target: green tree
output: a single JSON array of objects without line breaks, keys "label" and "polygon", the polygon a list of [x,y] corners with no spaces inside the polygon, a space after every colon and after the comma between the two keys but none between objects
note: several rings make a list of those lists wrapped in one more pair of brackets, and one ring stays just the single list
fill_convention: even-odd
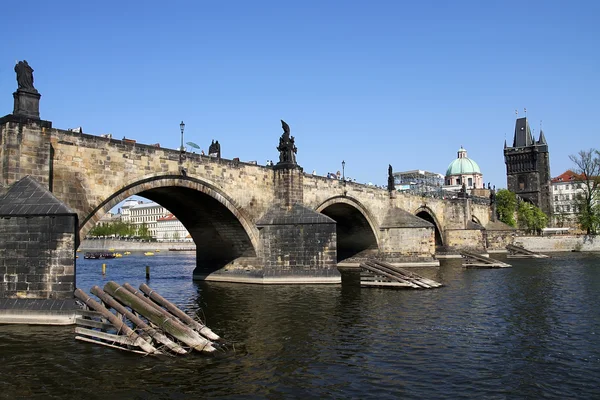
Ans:
[{"label": "green tree", "polygon": [[143,239],[151,239],[150,233],[148,228],[145,222],[142,222],[141,226],[140,224],[137,231],[137,236],[139,236]]},{"label": "green tree", "polygon": [[548,219],[544,212],[538,207],[530,203],[525,201],[521,201],[518,206],[517,212],[519,228],[524,229],[530,233],[540,233],[543,228],[546,227]]},{"label": "green tree", "polygon": [[598,201],[600,197],[600,151],[593,149],[579,151],[578,154],[569,156],[570,160],[575,164],[576,168],[574,172],[580,175],[580,180],[583,190],[583,194],[576,202],[578,211],[577,218],[581,228],[589,234],[596,234],[599,228],[600,210],[598,206]]},{"label": "green tree", "polygon": [[496,210],[499,220],[503,222],[512,227],[516,226],[515,216],[515,211],[517,207],[516,194],[506,189],[500,189],[496,194]]}]

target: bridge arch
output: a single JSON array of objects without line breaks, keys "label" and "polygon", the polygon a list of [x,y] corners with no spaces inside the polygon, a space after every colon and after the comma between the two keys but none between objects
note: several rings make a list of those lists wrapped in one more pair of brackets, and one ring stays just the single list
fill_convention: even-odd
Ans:
[{"label": "bridge arch", "polygon": [[380,247],[378,231],[378,226],[375,219],[371,214],[357,199],[347,196],[336,196],[326,200],[317,207],[316,211],[325,215],[335,220],[336,224],[338,262],[351,257],[356,256],[366,251],[377,251]]},{"label": "bridge arch", "polygon": [[[146,177],[119,189],[103,201],[81,222],[79,235],[82,240],[102,216],[124,200],[134,195],[142,196],[158,203],[174,214],[187,228],[197,246],[197,256],[208,251],[207,257],[209,261],[219,260],[219,264],[226,263],[242,256],[255,258],[259,240],[259,233],[255,225],[234,200],[213,184],[204,180],[182,175],[158,175]],[[210,249],[203,245],[210,243]]]},{"label": "bridge arch", "polygon": [[443,238],[440,227],[441,226],[435,214],[432,209],[427,206],[421,206],[413,213],[418,217],[423,219],[433,224],[435,232],[435,243],[436,247],[444,246]]}]

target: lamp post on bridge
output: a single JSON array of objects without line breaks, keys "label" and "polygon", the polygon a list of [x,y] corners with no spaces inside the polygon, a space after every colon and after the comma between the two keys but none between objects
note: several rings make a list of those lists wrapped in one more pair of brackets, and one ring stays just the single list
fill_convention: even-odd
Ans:
[{"label": "lamp post on bridge", "polygon": [[182,162],[183,157],[183,153],[184,149],[183,144],[184,131],[185,125],[183,121],[181,121],[180,126],[181,133],[181,137],[180,156],[180,162]]},{"label": "lamp post on bridge", "polygon": [[344,189],[343,192],[343,194],[345,197],[347,192],[346,189],[345,170],[345,162],[343,159],[342,164],[342,177]]}]

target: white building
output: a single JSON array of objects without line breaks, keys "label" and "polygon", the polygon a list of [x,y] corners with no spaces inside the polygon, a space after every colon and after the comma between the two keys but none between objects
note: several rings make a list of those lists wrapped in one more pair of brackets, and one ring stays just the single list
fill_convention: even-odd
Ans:
[{"label": "white building", "polygon": [[570,170],[568,170],[551,180],[551,194],[553,198],[554,210],[553,209],[554,224],[561,227],[565,226],[572,227],[577,227],[577,216],[579,212],[578,197],[585,195],[585,187],[584,178]]},{"label": "white building", "polygon": [[444,177],[442,174],[421,170],[410,170],[412,171],[394,172],[393,175],[396,190],[402,191],[405,190],[434,191],[439,190],[444,183]]},{"label": "white building", "polygon": [[130,216],[130,212],[131,208],[137,205],[142,203],[141,201],[132,199],[127,199],[123,204],[120,209],[121,219],[121,221],[127,223],[131,222]]},{"label": "white building", "polygon": [[188,231],[183,225],[173,214],[170,213],[165,216],[160,218],[156,221],[156,236],[155,236],[158,241],[176,241],[191,242],[193,241]]},{"label": "white building", "polygon": [[162,206],[156,203],[152,202],[150,203],[143,203],[134,205],[128,209],[129,217],[129,222],[140,227],[143,223],[147,227],[149,235],[156,238],[157,220],[162,217],[166,216],[169,212]]}]

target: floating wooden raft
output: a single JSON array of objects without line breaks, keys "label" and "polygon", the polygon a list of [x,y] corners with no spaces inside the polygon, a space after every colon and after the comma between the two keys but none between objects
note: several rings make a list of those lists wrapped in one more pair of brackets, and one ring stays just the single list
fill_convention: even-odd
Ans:
[{"label": "floating wooden raft", "polygon": [[426,278],[414,273],[382,261],[368,261],[360,264],[361,272],[361,286],[368,287],[391,287],[417,289],[427,289],[440,287],[442,284],[433,280]]},{"label": "floating wooden raft", "polygon": [[471,252],[467,251],[460,251],[463,260],[462,265],[467,268],[502,268],[511,267],[511,265],[500,261]]},{"label": "floating wooden raft", "polygon": [[507,258],[549,258],[549,256],[547,255],[528,250],[523,247],[509,244],[505,247],[508,251]]},{"label": "floating wooden raft", "polygon": [[95,285],[91,290],[103,303],[97,302],[80,289],[75,290],[75,296],[84,302],[89,309],[81,311],[81,317],[76,320],[76,339],[132,352],[144,354],[185,354],[192,350],[208,353],[212,353],[222,348],[221,338],[204,325],[189,316],[144,284],[142,289],[152,296],[146,297],[128,284],[121,285],[111,281],[105,284],[104,291]]}]

